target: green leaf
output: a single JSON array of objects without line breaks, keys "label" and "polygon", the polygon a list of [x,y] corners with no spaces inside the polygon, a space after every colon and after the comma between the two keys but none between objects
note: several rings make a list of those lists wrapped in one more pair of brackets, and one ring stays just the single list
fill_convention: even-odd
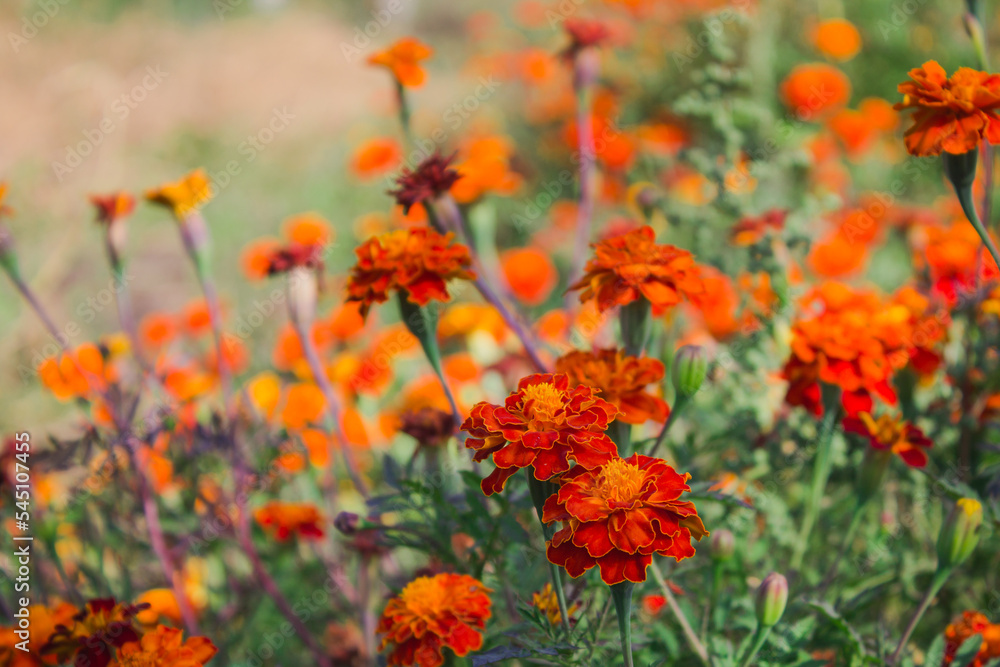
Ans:
[{"label": "green leaf", "polygon": [[925,664],[937,666],[942,664],[945,656],[945,639],[943,634],[938,634],[925,652]]},{"label": "green leaf", "polygon": [[976,658],[982,646],[982,639],[981,635],[977,634],[969,637],[961,644],[952,663],[952,667],[968,667]]},{"label": "green leaf", "polygon": [[853,655],[864,657],[865,651],[860,635],[829,603],[811,602],[806,602],[808,606],[821,614],[838,630],[850,640]]}]

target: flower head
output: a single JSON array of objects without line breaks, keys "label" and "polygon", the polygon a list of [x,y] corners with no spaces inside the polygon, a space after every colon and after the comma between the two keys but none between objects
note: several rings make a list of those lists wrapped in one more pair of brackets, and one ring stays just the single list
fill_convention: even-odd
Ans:
[{"label": "flower head", "polygon": [[113,598],[103,598],[89,601],[83,610],[73,617],[72,622],[58,626],[41,651],[43,655],[52,654],[64,663],[73,659],[74,664],[83,664],[95,667],[106,667],[114,654],[114,649],[131,642],[138,642],[140,638],[134,624],[136,614],[145,606],[119,603]]},{"label": "flower head", "polygon": [[610,36],[610,32],[604,22],[595,19],[569,18],[564,21],[565,29],[572,43],[560,54],[565,58],[572,59],[581,51],[588,48],[601,46]]},{"label": "flower head", "polygon": [[587,262],[585,275],[568,289],[581,290],[580,301],[595,300],[599,311],[603,312],[617,305],[625,305],[644,297],[652,304],[654,314],[659,314],[681,302],[683,297],[702,292],[704,288],[692,254],[671,245],[657,244],[652,227],[644,226],[638,229],[600,241],[592,246],[595,250],[594,257]]},{"label": "flower head", "polygon": [[465,447],[475,450],[474,460],[481,461],[491,456],[496,469],[482,481],[482,491],[488,495],[502,491],[507,480],[521,468],[532,467],[536,480],[546,480],[569,469],[571,460],[589,470],[616,457],[617,447],[604,431],[619,412],[614,405],[597,397],[594,388],[580,385],[572,387],[566,374],[537,374],[523,378],[518,384],[517,390],[509,395],[502,407],[485,402],[476,404],[461,428],[470,434]]},{"label": "flower head", "polygon": [[373,304],[386,302],[392,290],[404,291],[409,300],[422,306],[433,300],[447,301],[449,297],[446,282],[452,279],[474,280],[476,274],[469,269],[472,262],[467,246],[452,242],[454,234],[441,234],[429,228],[422,227],[390,232],[370,239],[355,250],[359,262],[352,268],[347,288],[349,301],[361,302],[360,313],[365,317]]},{"label": "flower head", "polygon": [[845,61],[852,59],[859,51],[861,47],[861,36],[857,28],[850,22],[844,19],[835,18],[822,21],[813,32],[813,42],[817,50],[821,53],[836,60]]},{"label": "flower head", "polygon": [[479,581],[467,575],[443,573],[430,577],[420,577],[409,583],[400,594],[389,601],[378,624],[377,631],[383,635],[380,650],[392,647],[387,661],[390,667],[438,667],[444,663],[443,648],[451,649],[457,656],[464,656],[482,646],[483,640],[481,632],[491,615],[491,601],[488,594],[492,592]]},{"label": "flower head", "polygon": [[784,104],[799,117],[806,120],[829,113],[848,104],[851,92],[850,81],[842,71],[830,65],[822,63],[805,63],[795,67],[782,82],[780,92]]},{"label": "flower head", "polygon": [[[550,583],[546,583],[541,591],[533,593],[532,600],[532,605],[546,616],[550,624],[557,627],[562,621],[558,602],[558,598]],[[570,617],[577,611],[579,605],[573,604],[567,610]]]},{"label": "flower head", "polygon": [[672,557],[679,561],[696,553],[690,541],[708,535],[693,503],[680,500],[682,493],[691,489],[686,483],[690,476],[679,474],[663,460],[636,454],[627,459],[616,458],[590,471],[579,465],[562,476],[558,492],[546,499],[542,518],[545,523],[560,521],[565,524],[548,543],[547,556],[550,561],[565,568],[571,577],[579,577],[587,570],[598,565],[603,582],[611,585],[628,581],[639,583],[646,580],[646,570],[655,554]]},{"label": "flower head", "polygon": [[451,165],[454,155],[445,157],[439,153],[435,153],[419,164],[415,170],[406,168],[396,180],[396,189],[388,192],[403,209],[404,213],[408,214],[411,207],[419,203],[430,202],[448,192],[449,190],[461,176]]},{"label": "flower head", "polygon": [[399,40],[389,48],[371,55],[368,59],[368,63],[388,68],[400,86],[407,87],[420,87],[424,82],[427,75],[420,65],[421,61],[433,56],[433,49],[412,37],[407,37]]},{"label": "flower head", "polygon": [[960,647],[968,640],[976,635],[981,635],[980,649],[975,658],[967,667],[983,667],[996,658],[1000,658],[1000,624],[992,624],[984,614],[974,611],[965,611],[960,617],[947,626],[945,633],[945,650],[944,667],[952,665]]},{"label": "flower head", "polygon": [[926,450],[933,446],[933,442],[917,427],[898,416],[883,414],[877,420],[868,412],[860,412],[857,416],[844,418],[843,425],[845,430],[868,438],[872,447],[882,450],[889,450],[898,455],[911,467],[924,467],[927,462]]},{"label": "flower head", "polygon": [[612,348],[595,350],[590,352],[576,350],[570,352],[555,361],[556,372],[566,374],[571,384],[583,384],[600,390],[602,398],[613,404],[622,413],[616,418],[630,424],[641,424],[650,419],[660,422],[665,421],[669,413],[669,407],[662,398],[646,391],[646,387],[651,384],[658,385],[665,375],[665,366],[658,360],[647,357],[639,358],[625,355],[623,351]]},{"label": "flower head", "polygon": [[143,635],[140,640],[127,643],[119,648],[117,658],[111,663],[112,667],[147,667],[153,665],[160,667],[200,667],[210,661],[218,651],[211,641],[204,637],[191,637],[184,641],[182,630],[161,625],[158,625],[155,629]]},{"label": "flower head", "polygon": [[211,199],[214,195],[211,183],[204,169],[199,168],[191,172],[178,181],[162,185],[145,193],[146,200],[168,208],[178,220],[182,220],[189,214]]},{"label": "flower head", "polygon": [[321,526],[323,519],[316,507],[312,504],[272,501],[254,511],[254,519],[266,530],[273,533],[279,541],[286,541],[294,534],[307,539],[318,539],[323,537],[324,533]]},{"label": "flower head", "polygon": [[1000,142],[1000,76],[964,67],[960,68],[949,78],[943,68],[935,61],[929,61],[909,72],[911,80],[898,85],[898,91],[904,95],[903,101],[894,105],[897,110],[914,108],[913,124],[905,133],[904,140],[907,150],[915,156],[934,156],[942,153],[963,154],[975,149],[984,138],[991,143]]},{"label": "flower head", "polygon": [[415,439],[421,447],[429,447],[434,448],[445,444],[455,434],[456,428],[455,421],[451,413],[429,406],[425,406],[418,409],[407,411],[401,415],[401,421],[400,430]]},{"label": "flower head", "polygon": [[98,223],[110,225],[127,217],[131,214],[135,207],[136,202],[134,197],[130,194],[125,192],[117,192],[106,195],[91,195],[89,199],[96,209]]}]

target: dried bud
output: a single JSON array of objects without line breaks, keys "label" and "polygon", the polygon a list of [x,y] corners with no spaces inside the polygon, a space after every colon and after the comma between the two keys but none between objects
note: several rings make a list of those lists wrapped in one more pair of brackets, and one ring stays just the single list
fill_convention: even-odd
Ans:
[{"label": "dried bud", "polygon": [[735,537],[731,531],[723,529],[713,531],[710,543],[710,554],[712,559],[717,562],[727,562],[732,559],[735,551]]},{"label": "dried bud", "polygon": [[672,376],[673,384],[678,396],[688,398],[694,395],[700,388],[707,374],[707,357],[703,348],[695,345],[686,345],[677,350],[672,367]]},{"label": "dried bud", "polygon": [[784,575],[777,573],[771,573],[765,578],[757,592],[756,611],[758,621],[762,627],[771,627],[778,623],[784,613],[788,596],[788,582]]},{"label": "dried bud", "polygon": [[979,542],[979,533],[983,520],[983,509],[979,501],[971,498],[962,498],[957,501],[955,506],[943,525],[937,542],[938,562],[938,570],[954,568],[959,565],[969,557]]},{"label": "dried bud", "polygon": [[335,517],[334,524],[335,529],[345,535],[350,536],[355,534],[359,529],[361,522],[360,516],[354,513],[348,512],[341,512]]}]

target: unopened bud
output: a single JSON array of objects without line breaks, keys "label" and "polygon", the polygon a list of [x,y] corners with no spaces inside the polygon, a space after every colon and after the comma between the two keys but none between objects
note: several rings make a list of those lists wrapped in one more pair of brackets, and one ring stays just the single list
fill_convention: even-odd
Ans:
[{"label": "unopened bud", "polygon": [[731,531],[724,529],[713,531],[710,543],[710,554],[712,559],[717,562],[727,562],[733,557],[735,550],[735,537]]},{"label": "unopened bud", "polygon": [[695,345],[686,345],[678,349],[675,355],[672,370],[672,376],[673,384],[678,396],[691,397],[699,390],[707,374],[707,357],[703,347]]},{"label": "unopened bud", "polygon": [[956,567],[968,558],[977,546],[979,539],[979,533],[983,520],[983,509],[979,501],[971,498],[962,498],[957,501],[955,506],[943,525],[937,542],[938,566],[939,570]]},{"label": "unopened bud", "polygon": [[361,522],[360,516],[354,513],[348,512],[340,512],[336,517],[334,521],[334,527],[340,532],[345,535],[354,535],[359,529]]},{"label": "unopened bud", "polygon": [[756,612],[758,621],[762,627],[771,627],[778,623],[784,612],[787,603],[788,593],[788,582],[784,575],[777,573],[771,573],[764,580],[758,590],[756,604]]}]

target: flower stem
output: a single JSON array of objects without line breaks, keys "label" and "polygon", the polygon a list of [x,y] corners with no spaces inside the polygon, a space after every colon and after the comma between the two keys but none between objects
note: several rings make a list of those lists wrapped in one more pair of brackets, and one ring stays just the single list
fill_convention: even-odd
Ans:
[{"label": "flower stem", "polygon": [[692,650],[696,653],[703,664],[710,665],[708,651],[699,639],[679,605],[660,569],[654,561],[650,568],[672,612],[679,624]]},{"label": "flower stem", "polygon": [[771,629],[771,626],[765,627],[758,623],[754,633],[752,644],[745,658],[741,663],[741,667],[748,667],[753,659],[765,643]]},{"label": "flower stem", "polygon": [[[531,470],[526,471],[528,476],[529,490],[546,543],[550,541],[554,532],[554,528],[543,521],[543,507],[546,499],[556,491],[555,485],[550,482],[536,479]],[[548,565],[553,588],[556,594],[563,628],[568,638],[570,632],[568,608],[566,601],[561,569],[549,560]]]},{"label": "flower stem", "polygon": [[619,631],[624,662],[624,667],[633,667],[632,643],[631,638],[631,609],[634,584],[628,581],[610,586],[612,597],[614,601],[619,624]]},{"label": "flower stem", "polygon": [[[657,437],[653,445],[648,452],[648,456],[654,457],[661,446],[665,445],[667,435],[677,416],[686,405],[689,400],[687,396],[682,395],[678,395],[675,400],[667,419]],[[673,458],[668,447],[667,452],[667,457]]]},{"label": "flower stem", "polygon": [[831,469],[832,441],[840,410],[839,389],[823,383],[822,390],[825,413],[818,437],[817,452],[813,472],[813,477],[801,528],[794,549],[791,565],[792,569],[800,570],[811,533],[816,521]]},{"label": "flower stem", "polygon": [[907,626],[902,637],[895,650],[888,662],[889,665],[897,665],[899,658],[909,639],[925,612],[952,572],[952,569],[943,569],[937,571],[919,606]]},{"label": "flower stem", "polygon": [[864,501],[858,501],[853,512],[851,520],[847,530],[844,534],[841,546],[824,579],[820,586],[821,591],[826,589],[833,581],[838,571],[840,563],[847,552],[854,538],[861,523],[867,503]]},{"label": "flower stem", "polygon": [[955,189],[957,197],[964,213],[979,235],[983,243],[998,266],[1000,266],[1000,252],[997,248],[980,218],[976,210],[972,197],[971,184],[967,187],[961,187],[956,184]]}]

